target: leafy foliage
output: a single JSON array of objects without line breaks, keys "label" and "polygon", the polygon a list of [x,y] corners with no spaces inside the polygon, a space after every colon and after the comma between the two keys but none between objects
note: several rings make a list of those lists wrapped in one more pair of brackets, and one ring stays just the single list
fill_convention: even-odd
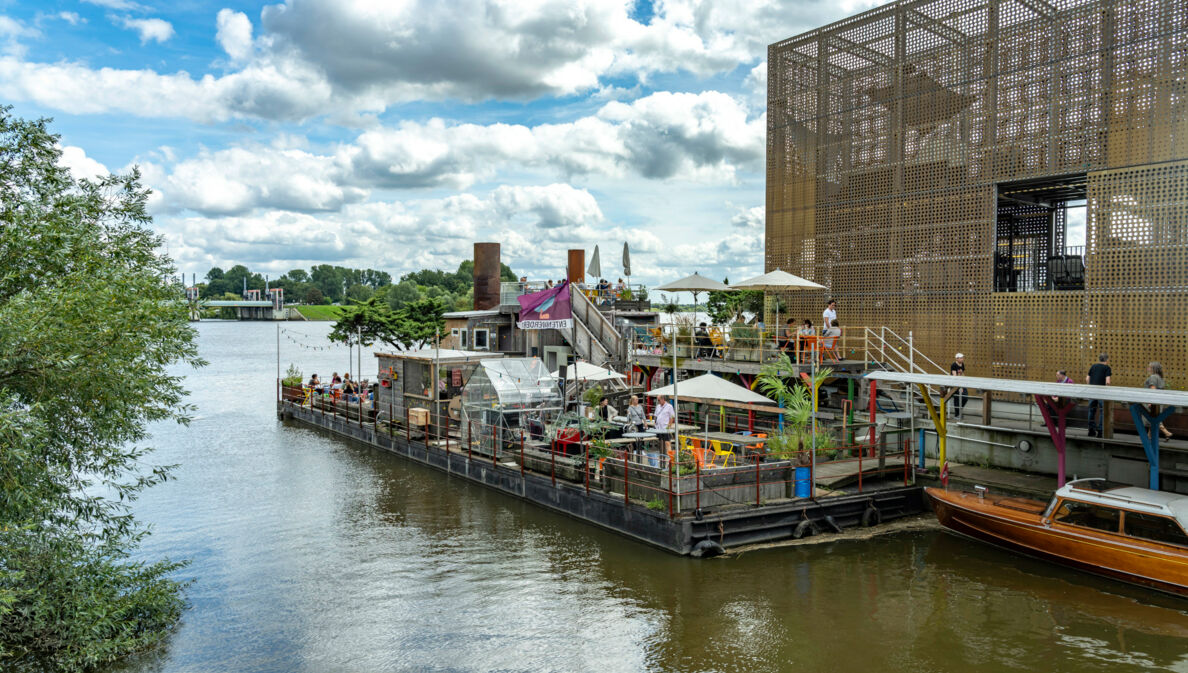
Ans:
[{"label": "leafy foliage", "polygon": [[[746,313],[762,316],[764,305],[764,292],[757,290],[745,290],[741,291],[710,291],[705,305],[708,314],[714,324],[731,324],[743,321]],[[728,279],[723,279],[724,283],[729,284]]]},{"label": "leafy foliage", "polygon": [[358,345],[368,346],[378,341],[385,343],[399,350],[420,348],[433,339],[444,327],[445,304],[439,299],[419,299],[409,303],[399,310],[393,310],[384,299],[377,295],[345,308],[328,336],[329,340],[353,346]]},{"label": "leafy foliage", "polygon": [[180,583],[172,578],[180,563],[136,560],[131,556],[147,531],[132,518],[128,507],[144,489],[169,478],[170,468],[148,464],[147,423],[169,420],[188,421],[181,378],[169,370],[177,362],[201,366],[181,287],[162,282],[176,271],[170,261],[156,254],[163,241],[152,233],[138,174],[77,181],[59,163],[58,139],[42,121],[31,122],[12,117],[8,108],[0,108],[0,379],[0,668],[6,670],[77,671],[103,664],[160,642],[185,608]]},{"label": "leafy foliage", "polygon": [[790,458],[802,456],[799,452],[815,444],[819,449],[836,447],[836,440],[826,428],[811,427],[814,404],[814,395],[832,374],[832,370],[828,368],[821,369],[807,382],[801,379],[788,379],[796,370],[788,355],[783,353],[776,361],[763,366],[754,384],[762,393],[777,400],[784,409],[785,429],[783,434],[776,434],[767,441],[768,454],[780,458]]}]

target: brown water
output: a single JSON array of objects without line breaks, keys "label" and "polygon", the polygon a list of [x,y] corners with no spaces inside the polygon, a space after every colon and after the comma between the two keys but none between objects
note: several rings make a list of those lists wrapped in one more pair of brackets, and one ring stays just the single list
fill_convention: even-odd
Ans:
[{"label": "brown water", "polygon": [[[358,672],[369,671],[1111,671],[1188,670],[1188,602],[1048,566],[932,530],[894,533],[867,539],[752,551],[732,558],[697,560],[676,557],[404,460],[277,422],[274,414],[275,325],[248,323],[202,323],[201,348],[211,366],[189,376],[200,418],[190,427],[162,426],[155,433],[159,461],[182,463],[177,480],[155,489],[138,504],[139,515],[156,526],[145,553],[192,559],[191,609],[167,648],[120,668],[127,671]],[[285,340],[281,359],[314,364],[322,377],[346,367],[346,350],[306,351]],[[292,326],[313,346],[328,324]]]}]

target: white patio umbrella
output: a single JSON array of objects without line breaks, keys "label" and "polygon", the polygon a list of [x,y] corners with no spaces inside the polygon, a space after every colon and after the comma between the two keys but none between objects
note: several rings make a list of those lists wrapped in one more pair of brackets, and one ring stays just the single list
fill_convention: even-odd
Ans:
[{"label": "white patio umbrella", "polygon": [[[768,273],[731,285],[737,290],[761,290],[765,292],[772,291],[816,289],[828,289],[822,285],[783,271],[778,268]],[[812,402],[812,425],[813,431],[811,453],[811,473],[815,475],[815,445],[817,401],[817,390],[814,388]],[[811,357],[811,371],[814,382],[816,377],[816,357]],[[777,299],[776,312],[776,323],[775,327],[778,335],[779,323],[779,308]],[[810,486],[811,492],[815,494],[815,484]]]},{"label": "white patio umbrella", "polygon": [[[747,388],[726,380],[712,373],[708,373],[688,380],[680,387],[686,396],[703,400],[714,400],[746,403],[773,404],[772,400]],[[675,396],[676,388],[675,384],[647,392],[648,396],[669,395]],[[705,434],[708,435],[708,414],[706,414]]]},{"label": "white patio umbrella", "polygon": [[[774,292],[792,290],[819,289],[828,289],[822,285],[783,271],[778,268],[762,275],[736,283],[732,283],[731,287],[737,290],[761,290],[765,292]],[[775,330],[779,330],[779,314],[777,301]]]},{"label": "white patio umbrella", "polygon": [[601,274],[599,250],[598,244],[596,245],[589,264],[588,266],[587,273],[594,278],[600,279],[602,274]]},{"label": "white patio umbrella", "polygon": [[[695,317],[697,304],[697,293],[703,291],[732,291],[731,287],[709,278],[700,276],[696,271],[694,274],[658,287],[655,289],[666,291],[688,291],[693,293],[695,304]],[[679,397],[677,393],[677,387],[676,338],[674,325],[674,335],[672,352],[673,356],[672,372],[673,376],[672,392],[674,411],[679,403]],[[676,450],[675,455],[679,458],[679,417],[675,434]],[[680,481],[678,478],[676,492],[679,512]]]},{"label": "white patio umbrella", "polygon": [[622,264],[625,276],[628,278],[628,284],[631,273],[630,257],[628,244],[626,241],[623,247],[622,260]]}]

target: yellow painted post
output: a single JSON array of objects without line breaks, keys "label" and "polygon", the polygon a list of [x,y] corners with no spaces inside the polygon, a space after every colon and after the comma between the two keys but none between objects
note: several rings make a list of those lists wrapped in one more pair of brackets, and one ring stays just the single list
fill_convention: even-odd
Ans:
[{"label": "yellow painted post", "polygon": [[927,391],[927,387],[923,384],[918,384],[920,390],[925,402],[930,416],[934,423],[938,438],[938,461],[939,469],[943,470],[946,460],[946,438],[947,434],[946,423],[946,397],[942,395],[939,402],[939,414],[937,407],[933,403]]}]

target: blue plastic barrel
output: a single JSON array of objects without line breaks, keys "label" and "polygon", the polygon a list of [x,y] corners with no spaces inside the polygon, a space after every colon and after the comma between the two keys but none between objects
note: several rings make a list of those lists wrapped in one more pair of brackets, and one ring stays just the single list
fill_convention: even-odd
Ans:
[{"label": "blue plastic barrel", "polygon": [[794,475],[794,495],[798,498],[806,498],[811,497],[810,482],[810,467],[796,467]]}]

